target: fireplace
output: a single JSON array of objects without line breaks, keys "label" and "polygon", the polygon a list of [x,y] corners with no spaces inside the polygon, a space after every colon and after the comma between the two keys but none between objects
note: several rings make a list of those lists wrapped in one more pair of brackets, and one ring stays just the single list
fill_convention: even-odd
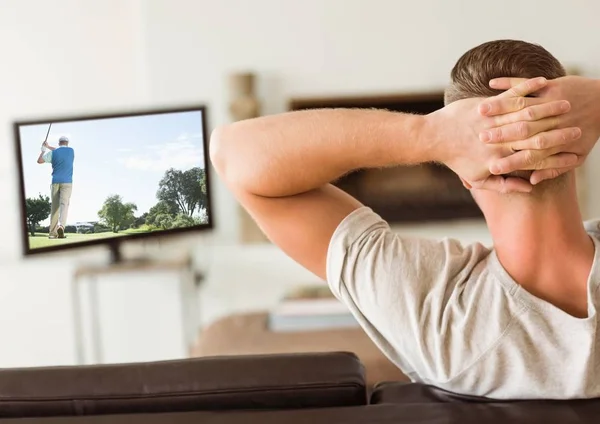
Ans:
[{"label": "fireplace", "polygon": [[[399,223],[448,220],[467,218],[482,218],[482,213],[468,192],[454,173],[444,166],[432,164],[424,164],[418,166],[360,170],[345,176],[334,184],[355,197],[364,204],[370,207],[390,223]],[[293,99],[289,104],[289,110],[298,110],[322,108],[375,108],[410,113],[427,114],[443,107],[443,92],[410,95],[363,97],[318,98]]]}]

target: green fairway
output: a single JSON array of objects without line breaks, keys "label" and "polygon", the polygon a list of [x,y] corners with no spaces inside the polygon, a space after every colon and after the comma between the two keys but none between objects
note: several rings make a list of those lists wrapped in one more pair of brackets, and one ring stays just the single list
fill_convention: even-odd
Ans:
[{"label": "green fairway", "polygon": [[149,232],[132,229],[130,230],[126,230],[115,233],[109,232],[93,234],[83,234],[67,233],[65,239],[49,239],[47,234],[38,233],[34,236],[29,235],[29,245],[30,249],[33,249],[49,247],[88,241],[122,236],[144,232]]}]

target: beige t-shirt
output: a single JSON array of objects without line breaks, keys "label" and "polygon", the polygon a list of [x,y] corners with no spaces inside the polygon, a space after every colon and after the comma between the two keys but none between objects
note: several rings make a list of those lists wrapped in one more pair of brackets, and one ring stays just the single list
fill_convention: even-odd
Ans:
[{"label": "beige t-shirt", "polygon": [[426,383],[454,392],[500,399],[555,399],[600,397],[600,344],[597,333],[600,275],[600,221],[586,222],[586,228],[592,236],[597,250],[588,282],[588,318],[579,319],[534,296],[519,286],[502,267],[494,251],[479,244],[464,246],[452,239],[432,240],[404,237],[392,232],[387,223],[366,206],[353,212],[340,223],[330,242],[327,261],[327,279],[333,294],[346,304],[363,328],[389,359],[414,381]]}]

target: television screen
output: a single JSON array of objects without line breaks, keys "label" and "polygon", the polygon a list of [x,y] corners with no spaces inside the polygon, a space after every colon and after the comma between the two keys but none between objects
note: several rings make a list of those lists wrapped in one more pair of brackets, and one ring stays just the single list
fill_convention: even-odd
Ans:
[{"label": "television screen", "polygon": [[212,227],[208,188],[205,107],[193,108],[118,115],[85,117],[14,123],[20,172],[23,231],[26,254],[104,243],[114,243],[129,239],[163,235]]}]

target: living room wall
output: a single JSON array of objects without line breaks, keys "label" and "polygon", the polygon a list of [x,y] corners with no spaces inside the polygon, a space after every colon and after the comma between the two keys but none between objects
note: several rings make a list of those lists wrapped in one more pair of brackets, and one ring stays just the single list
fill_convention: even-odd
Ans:
[{"label": "living room wall", "polygon": [[[0,245],[0,335],[3,341],[0,351],[0,367],[23,365],[52,365],[70,363],[74,360],[73,325],[69,287],[72,271],[71,254],[21,261],[21,225],[18,205],[17,178],[12,127],[13,120],[124,109],[147,105],[146,65],[142,56],[139,0],[109,0],[95,1],[63,0],[50,2],[43,0],[8,0],[3,2],[0,17],[0,50],[3,64],[0,68],[0,149],[0,221],[2,225],[2,241]],[[102,258],[103,251],[89,251],[88,256]]]}]

